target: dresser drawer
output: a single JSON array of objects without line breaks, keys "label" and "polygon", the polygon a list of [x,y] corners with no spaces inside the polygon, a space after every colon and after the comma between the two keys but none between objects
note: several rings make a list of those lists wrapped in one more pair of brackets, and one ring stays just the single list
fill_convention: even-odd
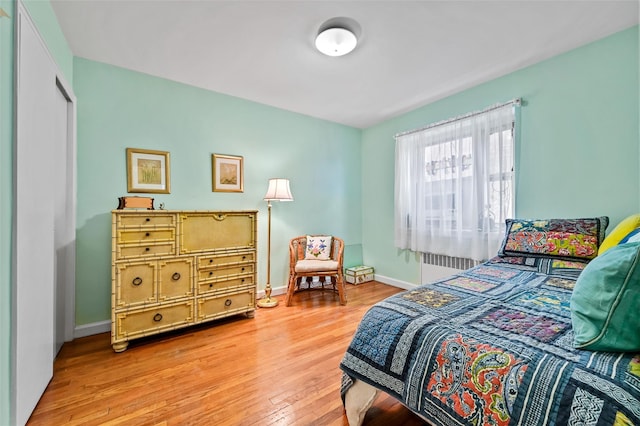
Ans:
[{"label": "dresser drawer", "polygon": [[208,251],[251,249],[255,248],[256,234],[256,215],[252,212],[219,212],[215,213],[193,212],[179,215],[180,236],[180,253],[184,254]]},{"label": "dresser drawer", "polygon": [[254,275],[248,275],[230,279],[199,282],[198,287],[198,294],[203,294],[215,291],[225,290],[229,290],[235,287],[247,286],[249,285],[254,286]]},{"label": "dresser drawer", "polygon": [[119,259],[134,257],[139,257],[155,255],[157,256],[162,255],[175,255],[175,244],[171,241],[170,243],[158,244],[132,245],[116,245],[116,258]]},{"label": "dresser drawer", "polygon": [[227,316],[237,313],[243,313],[255,309],[255,294],[253,289],[249,289],[241,292],[223,295],[217,297],[198,299],[198,321],[201,321],[218,317]]},{"label": "dresser drawer", "polygon": [[115,324],[116,328],[115,339],[126,339],[150,334],[154,334],[160,331],[172,329],[187,325],[193,323],[193,303],[191,300],[186,302],[177,304],[133,311],[117,312],[115,316]]},{"label": "dresser drawer", "polygon": [[158,294],[159,300],[165,300],[193,296],[193,283],[194,279],[193,264],[193,258],[189,257],[187,258],[181,258],[174,260],[162,260],[158,261]]},{"label": "dresser drawer", "polygon": [[157,289],[155,283],[155,262],[145,262],[143,263],[136,263],[116,264],[115,269],[116,274],[115,279],[115,304],[117,308],[139,305],[147,303],[153,303],[157,301]]},{"label": "dresser drawer", "polygon": [[144,214],[118,214],[116,224],[118,228],[125,227],[155,226],[171,227],[171,226],[175,227],[176,223],[176,215],[170,214],[150,214],[145,212]]},{"label": "dresser drawer", "polygon": [[144,230],[119,230],[117,234],[117,243],[144,243],[148,242],[171,241],[175,241],[175,228],[169,228],[165,229],[159,228],[154,229]]},{"label": "dresser drawer", "polygon": [[255,269],[255,263],[247,263],[245,264],[236,264],[218,267],[214,268],[200,269],[198,272],[198,280],[206,280],[219,279],[239,275],[252,274]]},{"label": "dresser drawer", "polygon": [[210,256],[198,256],[198,264],[199,268],[206,268],[211,267],[231,264],[235,263],[250,262],[254,262],[255,258],[255,254],[255,251],[246,252],[227,254],[222,254]]}]

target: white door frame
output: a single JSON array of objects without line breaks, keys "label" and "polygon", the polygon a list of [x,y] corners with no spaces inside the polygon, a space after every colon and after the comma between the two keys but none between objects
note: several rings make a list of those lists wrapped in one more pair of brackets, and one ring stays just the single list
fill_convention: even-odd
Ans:
[{"label": "white door frame", "polygon": [[67,136],[66,147],[67,159],[66,164],[71,167],[67,171],[67,193],[65,211],[67,218],[67,228],[68,232],[67,239],[73,242],[67,247],[65,268],[67,280],[65,284],[64,342],[72,341],[74,337],[75,323],[75,289],[76,251],[76,218],[77,196],[77,151],[76,138],[77,134],[76,125],[77,104],[75,96],[70,86],[65,80],[57,66],[56,84],[59,90],[67,100]]}]

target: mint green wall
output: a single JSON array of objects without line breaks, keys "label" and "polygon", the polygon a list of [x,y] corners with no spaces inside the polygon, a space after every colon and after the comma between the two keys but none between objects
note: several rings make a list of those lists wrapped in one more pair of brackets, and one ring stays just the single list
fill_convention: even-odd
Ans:
[{"label": "mint green wall", "polygon": [[10,0],[0,0],[0,6],[11,18],[0,18],[0,207],[0,357],[0,424],[10,424],[10,398],[11,352],[11,284],[12,210],[12,177],[13,169],[12,165],[13,141],[13,53],[14,3]]},{"label": "mint green wall", "polygon": [[413,252],[397,250],[394,246],[394,134],[519,97],[523,98],[520,127],[521,138],[517,147],[516,216],[521,217],[583,217],[607,214],[614,225],[627,215],[640,211],[640,185],[638,31],[638,26],[428,105],[364,131],[362,141],[363,168],[362,179],[363,231],[363,261],[375,267],[377,274],[410,283],[419,283],[420,273],[419,259]]},{"label": "mint green wall", "polygon": [[[78,326],[110,319],[111,271],[111,210],[116,207],[118,197],[127,195],[125,148],[130,147],[169,151],[171,158],[171,194],[154,194],[156,206],[164,202],[167,209],[210,209],[259,210],[258,252],[259,256],[258,277],[260,289],[264,287],[266,270],[267,209],[263,199],[269,177],[284,177],[290,179],[294,203],[274,203],[272,208],[271,285],[275,288],[284,286],[288,278],[288,242],[291,237],[307,233],[330,233],[344,238],[348,255],[361,257],[360,130],[320,120],[85,59],[74,58],[74,90],[78,100],[78,174],[76,316]],[[213,153],[244,156],[244,193],[213,193],[211,187],[211,157]]]}]

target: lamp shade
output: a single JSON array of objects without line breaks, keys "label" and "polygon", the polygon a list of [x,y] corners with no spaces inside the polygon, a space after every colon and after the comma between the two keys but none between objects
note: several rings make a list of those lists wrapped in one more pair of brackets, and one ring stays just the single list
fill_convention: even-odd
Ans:
[{"label": "lamp shade", "polygon": [[357,44],[357,39],[354,33],[347,29],[343,28],[328,28],[318,34],[315,43],[317,49],[324,54],[330,56],[342,56],[347,54],[355,48]]},{"label": "lamp shade", "polygon": [[288,179],[278,178],[269,179],[269,185],[266,193],[264,197],[264,201],[293,201],[293,197],[291,193]]}]

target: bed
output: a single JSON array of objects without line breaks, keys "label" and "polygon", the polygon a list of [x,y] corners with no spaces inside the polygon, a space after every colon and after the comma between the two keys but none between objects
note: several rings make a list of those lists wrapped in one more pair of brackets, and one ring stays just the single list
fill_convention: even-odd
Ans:
[{"label": "bed", "polygon": [[[412,411],[433,425],[640,425],[640,317],[633,308],[640,300],[640,265],[637,269],[640,243],[627,243],[623,254],[615,247],[598,257],[598,247],[603,241],[608,218],[530,221],[507,220],[507,232],[498,256],[473,268],[439,281],[397,294],[374,305],[364,316],[340,364],[342,371],[341,393],[350,426],[359,425],[380,390],[396,398]],[[615,265],[618,280],[624,280],[624,289],[610,294],[611,271],[602,266],[602,259],[619,264],[622,256],[629,265]],[[605,318],[579,318],[580,312],[593,316],[593,303]],[[599,298],[592,294],[608,294]]]}]

